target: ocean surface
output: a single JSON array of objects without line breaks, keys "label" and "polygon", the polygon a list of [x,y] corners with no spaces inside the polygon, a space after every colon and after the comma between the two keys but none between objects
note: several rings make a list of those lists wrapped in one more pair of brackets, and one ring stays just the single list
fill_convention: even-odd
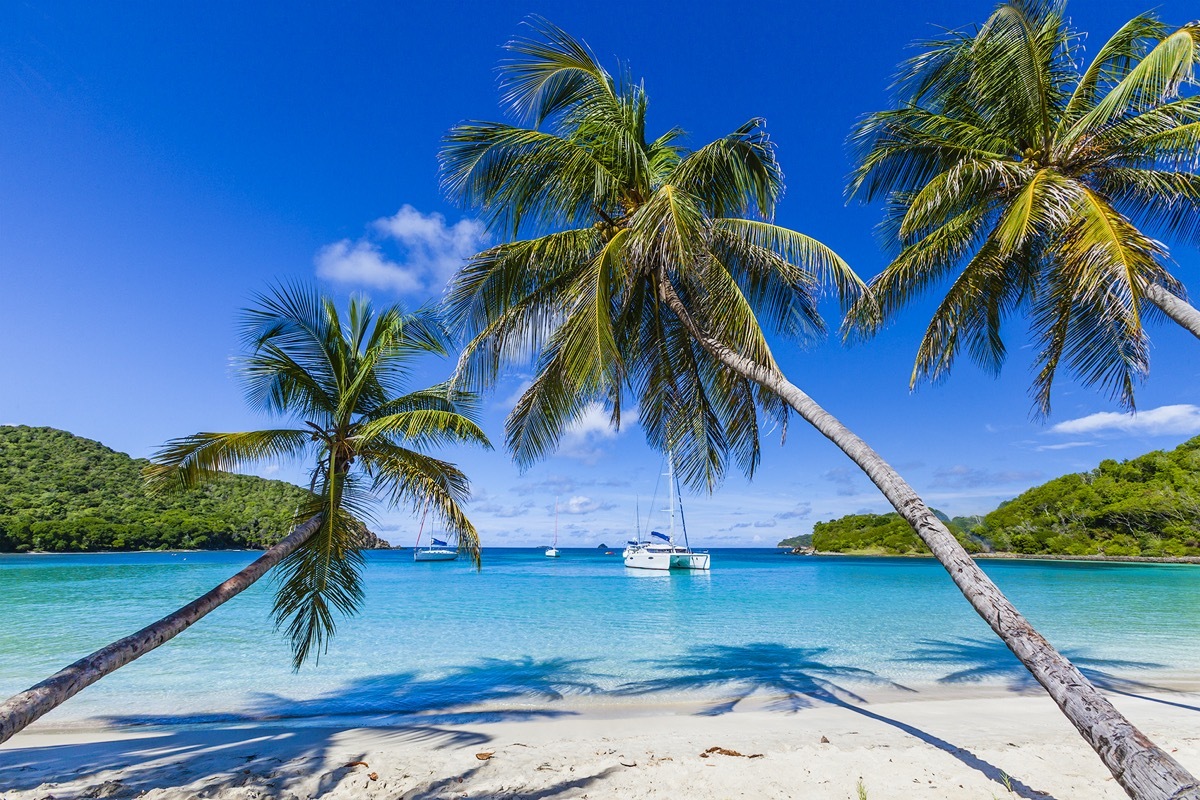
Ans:
[{"label": "ocean surface", "polygon": [[[1031,679],[976,616],[936,562],[925,559],[787,556],[773,550],[714,550],[712,573],[652,573],[625,569],[618,555],[567,548],[556,561],[533,549],[487,549],[482,572],[465,562],[414,564],[410,551],[368,553],[363,612],[341,621],[331,648],[319,661],[292,672],[287,641],[272,628],[270,576],[172,641],[96,684],[45,718],[43,725],[254,720],[279,717],[317,721],[344,716],[382,720],[411,714],[448,721],[562,713],[555,708],[632,709],[675,703],[707,703],[715,714],[743,701],[787,709],[885,691],[924,693],[967,686],[996,692],[1032,689]],[[988,560],[982,566],[1038,628],[1101,685],[1117,693],[1200,686],[1200,569],[1195,566]],[[0,697],[24,690],[68,663],[178,608],[257,557],[252,552],[190,553],[0,555]]]}]

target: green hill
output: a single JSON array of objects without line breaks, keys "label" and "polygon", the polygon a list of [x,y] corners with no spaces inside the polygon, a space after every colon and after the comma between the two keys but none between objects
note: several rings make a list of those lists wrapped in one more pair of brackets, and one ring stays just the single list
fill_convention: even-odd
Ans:
[{"label": "green hill", "polygon": [[[290,530],[291,514],[307,492],[287,482],[230,474],[196,490],[161,496],[147,496],[139,472],[149,462],[118,453],[98,443],[57,429],[0,425],[0,551],[54,551],[265,548],[276,542]],[[388,546],[367,532],[366,546]]]},{"label": "green hill", "polygon": [[[1200,436],[1170,451],[1155,451],[1127,461],[1106,460],[1090,472],[1065,475],[1027,491],[983,517],[942,518],[971,553],[986,550],[1036,555],[1171,556],[1200,556]],[[883,515],[852,515],[814,525],[813,547],[826,552],[901,554],[929,552],[906,524],[895,513]]]},{"label": "green hill", "polygon": [[[817,551],[865,554],[920,554],[930,552],[909,525],[896,512],[882,515],[870,514],[849,515],[829,522],[818,522],[814,527],[811,544]],[[934,510],[935,514],[941,519],[969,552],[980,552],[984,549],[983,545],[942,513]]]}]

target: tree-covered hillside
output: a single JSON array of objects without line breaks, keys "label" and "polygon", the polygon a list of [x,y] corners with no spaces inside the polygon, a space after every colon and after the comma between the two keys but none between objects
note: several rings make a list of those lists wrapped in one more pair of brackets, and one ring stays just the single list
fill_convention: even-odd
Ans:
[{"label": "tree-covered hillside", "polygon": [[1065,475],[1027,491],[985,516],[980,530],[996,550],[1034,554],[1106,555],[1115,556],[1171,556],[1200,555],[1200,437],[1196,437],[1169,452],[1155,451],[1127,461],[1104,460],[1091,472]]},{"label": "tree-covered hillside", "polygon": [[[1127,461],[1106,460],[1090,472],[1065,475],[1031,489],[982,517],[942,518],[970,552],[989,550],[1037,555],[1200,556],[1200,436],[1168,452],[1155,451]],[[860,514],[815,524],[812,544],[818,551],[893,554],[928,553],[911,528],[895,514]]]},{"label": "tree-covered hillside", "polygon": [[[917,536],[910,525],[895,512],[883,515],[871,514],[848,515],[828,522],[817,522],[813,529],[812,544],[816,551],[871,554],[925,554],[930,552]],[[980,552],[983,548],[981,544],[943,514],[935,511],[968,552]]]},{"label": "tree-covered hillside", "polygon": [[[148,496],[142,485],[141,470],[148,462],[113,451],[99,443],[57,429],[0,425],[0,551],[51,551],[260,548],[273,544],[290,530],[293,511],[307,492],[293,484],[241,475],[228,475],[200,489],[161,496]],[[368,533],[367,546],[387,546]]]}]

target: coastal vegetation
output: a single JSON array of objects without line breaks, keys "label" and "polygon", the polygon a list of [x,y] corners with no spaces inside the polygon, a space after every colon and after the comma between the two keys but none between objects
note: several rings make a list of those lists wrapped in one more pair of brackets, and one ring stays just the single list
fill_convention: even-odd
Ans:
[{"label": "coastal vegetation", "polygon": [[[100,443],[48,427],[0,426],[0,552],[189,549],[264,549],[279,542],[294,526],[293,512],[304,500],[308,492],[290,483],[244,475],[225,474],[204,485],[187,490],[153,493],[146,491],[141,472],[151,462],[111,450]],[[368,547],[388,547],[385,543],[366,530],[363,544]]]},{"label": "coastal vegetation", "polygon": [[[943,520],[968,551],[1042,555],[1167,557],[1200,556],[1200,437],[1196,437],[1169,451],[1154,451],[1126,461],[1105,460],[1090,471],[1065,475],[1032,488],[985,515]],[[856,514],[814,524],[811,546],[822,552],[897,555],[929,553],[907,524],[895,514]],[[780,546],[794,546],[795,537],[780,542]]]},{"label": "coastal vegetation", "polygon": [[[913,531],[910,525],[896,513],[882,514],[860,514],[848,515],[831,521],[815,523],[811,538],[811,545],[817,552],[831,552],[868,555],[895,555],[928,554],[929,550]],[[982,544],[945,516],[938,514],[943,522],[966,551],[973,554],[981,552],[985,549]]]},{"label": "coastal vegetation", "polygon": [[[1176,797],[1197,783],[1172,757],[1148,739],[1022,616],[921,498],[881,456],[781,373],[763,326],[792,341],[824,331],[817,309],[817,289],[832,284],[868,328],[884,316],[855,274],[824,244],[771,222],[783,188],[782,174],[762,120],[752,119],[719,140],[690,150],[677,127],[651,139],[646,127],[647,92],[623,67],[614,79],[584,44],[544,20],[533,19],[533,36],[512,40],[501,68],[501,92],[513,122],[465,122],[449,130],[441,154],[443,186],[465,207],[481,215],[501,243],[470,258],[452,282],[446,300],[450,316],[466,333],[455,384],[488,389],[509,362],[534,367],[537,375],[518,400],[506,423],[506,442],[518,465],[527,466],[554,451],[561,437],[589,408],[601,407],[619,427],[622,409],[635,402],[649,444],[676,454],[684,482],[712,491],[730,463],[750,476],[758,462],[760,415],[783,426],[793,411],[834,443],[863,470],[941,563],[972,606],[1049,693],[1128,793]],[[937,83],[960,82],[962,98],[978,83],[1037,81],[1070,54],[1055,33],[1062,23],[1055,11],[1002,5],[974,37],[958,36],[941,48],[954,58],[928,57],[917,71]],[[879,159],[866,171],[879,175],[878,187],[930,172],[952,152],[918,136]],[[1102,69],[1080,102],[1084,108],[1128,106],[1121,73]],[[1086,294],[1080,312],[1059,318],[1103,328],[1109,320]],[[1023,71],[1017,81],[991,63],[996,57]],[[1061,340],[1075,343],[1080,333],[1072,327]],[[1152,40],[1157,30],[1144,29],[1138,41]],[[1009,101],[1028,104],[1030,95]]]},{"label": "coastal vegetation", "polygon": [[355,614],[361,602],[362,533],[374,501],[425,509],[457,535],[461,547],[479,563],[477,532],[460,506],[470,492],[467,477],[451,463],[429,455],[426,450],[461,443],[491,446],[473,418],[472,396],[440,386],[404,393],[412,366],[422,356],[446,356],[446,335],[437,317],[426,310],[406,315],[397,305],[377,311],[366,299],[353,298],[346,312],[310,288],[284,286],[257,297],[255,306],[243,311],[240,328],[245,352],[238,365],[248,401],[259,410],[290,420],[296,427],[233,433],[202,432],[169,441],[142,474],[156,491],[189,490],[255,463],[305,458],[311,465],[309,489],[293,511],[294,530],[248,566],[212,590],[156,622],[89,655],[0,705],[0,743],[99,679],[156,648],[276,569],[274,621],[291,639],[294,669],[320,656],[336,628],[337,616]]}]

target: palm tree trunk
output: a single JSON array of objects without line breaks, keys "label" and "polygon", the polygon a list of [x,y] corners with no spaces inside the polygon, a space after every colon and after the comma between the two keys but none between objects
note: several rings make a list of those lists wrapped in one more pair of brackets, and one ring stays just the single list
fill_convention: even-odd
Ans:
[{"label": "palm tree trunk", "polygon": [[976,611],[1040,683],[1098,755],[1124,789],[1134,800],[1200,800],[1200,784],[1186,769],[1139,731],[1095,688],[1079,670],[1030,625],[901,476],[865,442],[784,377],[777,368],[769,368],[744,357],[703,331],[668,282],[660,283],[661,296],[700,345],[736,373],[783,397],[796,412],[849,456],[862,469],[926,544]]},{"label": "palm tree trunk", "polygon": [[1160,285],[1152,284],[1146,287],[1144,291],[1145,297],[1181,326],[1200,339],[1200,312],[1184,300],[1178,297]]},{"label": "palm tree trunk", "polygon": [[68,666],[44,681],[10,698],[0,706],[0,743],[4,742],[33,722],[99,679],[167,642],[215,609],[246,589],[313,535],[320,527],[321,517],[317,516],[300,526],[248,566],[218,586],[180,609],[135,633],[116,641]]}]

